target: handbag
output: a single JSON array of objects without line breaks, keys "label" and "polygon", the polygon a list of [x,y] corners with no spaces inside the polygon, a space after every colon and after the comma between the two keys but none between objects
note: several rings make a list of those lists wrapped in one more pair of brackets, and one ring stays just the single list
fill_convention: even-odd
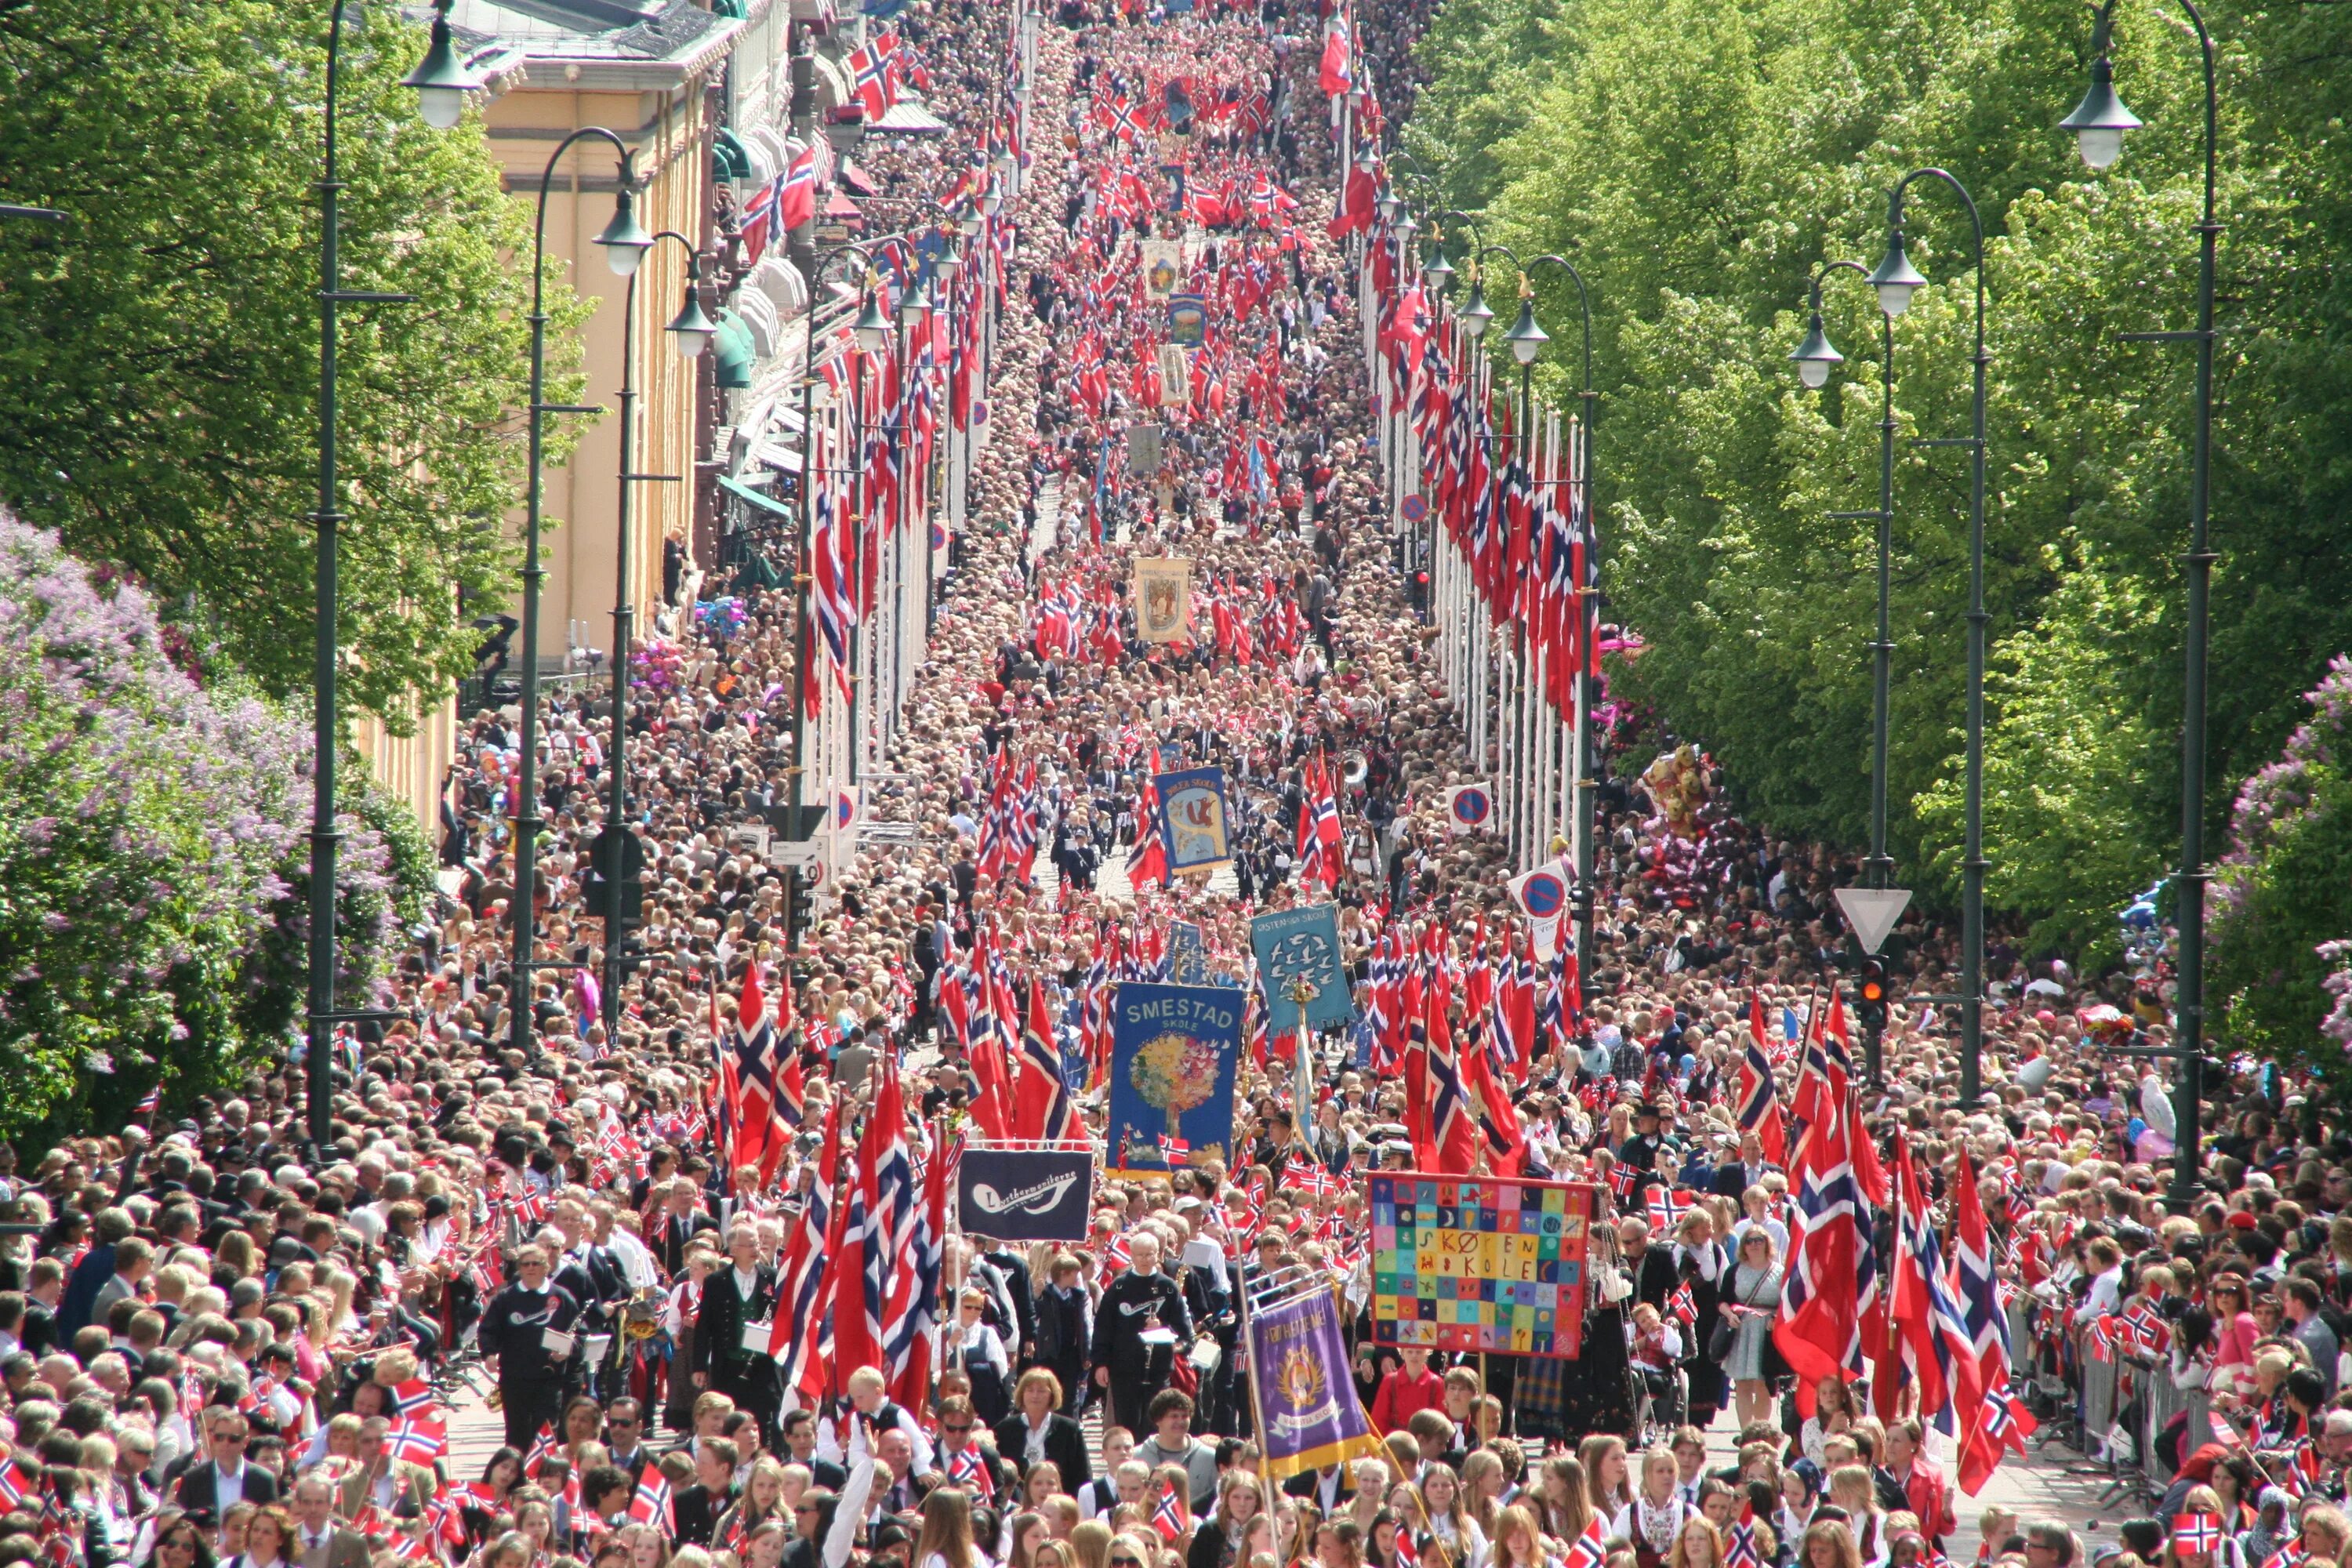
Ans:
[{"label": "handbag", "polygon": [[1737,1335],[1737,1326],[1731,1320],[1719,1316],[1710,1335],[1706,1352],[1708,1360],[1718,1364],[1727,1361],[1731,1354]]}]

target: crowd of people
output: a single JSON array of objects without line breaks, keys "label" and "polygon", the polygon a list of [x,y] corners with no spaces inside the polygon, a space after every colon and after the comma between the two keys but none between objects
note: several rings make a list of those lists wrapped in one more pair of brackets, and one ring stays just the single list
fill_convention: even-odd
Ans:
[{"label": "crowd of people", "polygon": [[[873,811],[898,830],[861,845],[808,930],[794,930],[782,871],[735,833],[790,792],[794,605],[788,589],[713,599],[640,652],[627,733],[583,695],[551,697],[541,730],[538,885],[513,882],[517,716],[475,715],[446,797],[443,917],[336,1061],[288,1061],[121,1132],[68,1141],[0,1178],[17,1233],[0,1242],[0,1568],[346,1568],[431,1559],[459,1568],[1925,1568],[1965,1551],[2000,1568],[2076,1568],[2093,1551],[2061,1521],[1966,1509],[1943,1419],[1874,1344],[1870,1381],[1798,1379],[1776,1334],[1808,1219],[1739,1087],[1759,1056],[1787,1106],[1843,1023],[1857,953],[1832,900],[1855,864],[1742,824],[1702,763],[1663,800],[1624,731],[1602,772],[1594,960],[1522,1056],[1507,1056],[1483,998],[1530,953],[1494,839],[1448,829],[1444,790],[1474,778],[1383,505],[1352,247],[1325,232],[1339,171],[1319,82],[1322,18],[1275,0],[1254,11],[1070,5],[1043,32],[974,510]],[[2114,1568],[2266,1568],[2347,1562],[2352,1140],[2314,1089],[2252,1061],[2220,1064],[2193,1192],[2172,1189],[2172,1109],[2142,1048],[2167,1044],[2161,958],[2096,978],[1996,945],[1980,1102],[1963,1103],[1957,1017],[1904,994],[1953,989],[1955,931],[1917,915],[1894,931],[1882,1085],[1852,1067],[1859,1134],[1916,1175],[1941,1226],[1970,1182],[1989,1219],[2021,1405],[2063,1429],[2092,1366],[2122,1367],[2117,1404],[2192,1394],[2178,1421],[2067,1433],[2088,1451],[2152,1425],[2171,1488],[2097,1552]],[[919,1398],[866,1363],[782,1376],[774,1347],[832,1331],[793,1291],[794,1233],[856,1180],[853,1127],[900,1108],[903,1142],[929,1165],[978,1131],[985,1071],[959,1001],[982,953],[1016,976],[1080,1071],[1067,1089],[1097,1139],[1107,1112],[1088,1017],[1118,978],[1167,974],[1172,922],[1197,928],[1206,973],[1251,987],[1250,915],[1328,900],[1368,1000],[1381,963],[1420,964],[1435,1013],[1298,1047],[1258,1011],[1228,1147],[1194,1151],[1162,1177],[1097,1180],[1086,1238],[1020,1248],[962,1231],[943,1241],[932,1368]],[[1580,1357],[1444,1356],[1375,1335],[1363,1171],[1426,1165],[1401,1047],[1495,1060],[1475,1169],[1597,1183],[1614,1206]],[[1379,1454],[1270,1482],[1234,1328],[1253,1279],[1328,1273]],[[1004,18],[991,5],[916,4],[901,26],[951,137],[867,154],[886,188],[930,191],[989,110]],[[605,932],[582,886],[615,765],[646,850],[643,958],[613,1007],[597,989]],[[1170,764],[1223,768],[1235,805],[1231,876],[1154,869],[1149,777]],[[749,1162],[719,1063],[762,1025],[795,1095],[791,1130]],[[1190,629],[1147,644],[1126,596],[1136,558],[1192,562]],[[1147,244],[1208,307],[1180,382],[1160,370],[1176,331]],[[447,1429],[490,1386],[506,1444],[458,1474]],[[1363,65],[1405,114],[1415,13]],[[516,906],[531,910],[541,967],[520,980],[507,964]],[[331,1075],[333,1137],[307,1141],[310,1074]],[[1015,776],[1031,825],[1009,841],[991,795]],[[1129,472],[1126,431],[1160,430],[1160,462]]]}]

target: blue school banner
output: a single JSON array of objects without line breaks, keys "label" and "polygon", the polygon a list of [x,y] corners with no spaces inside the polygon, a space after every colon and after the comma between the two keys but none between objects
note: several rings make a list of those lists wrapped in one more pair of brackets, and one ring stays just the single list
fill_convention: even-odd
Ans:
[{"label": "blue school banner", "polygon": [[1105,1161],[1108,1173],[1122,1176],[1160,1174],[1205,1158],[1227,1161],[1233,1140],[1234,1100],[1245,995],[1239,989],[1127,982],[1118,984],[1113,1004],[1113,1045]]},{"label": "blue school banner", "polygon": [[1194,923],[1171,920],[1169,929],[1169,979],[1177,984],[1205,985],[1211,982],[1201,928]]},{"label": "blue school banner", "polygon": [[1308,1025],[1318,1028],[1347,1025],[1354,1019],[1355,1012],[1338,929],[1337,905],[1326,903],[1260,914],[1251,921],[1251,941],[1255,952],[1269,1031],[1279,1034],[1296,1030],[1298,1006],[1288,994],[1294,982],[1303,978],[1315,993],[1306,1005]]},{"label": "blue school banner", "polygon": [[1156,774],[1154,781],[1160,805],[1160,827],[1171,878],[1184,872],[1223,865],[1230,858],[1228,837],[1229,815],[1221,767],[1203,767]]}]

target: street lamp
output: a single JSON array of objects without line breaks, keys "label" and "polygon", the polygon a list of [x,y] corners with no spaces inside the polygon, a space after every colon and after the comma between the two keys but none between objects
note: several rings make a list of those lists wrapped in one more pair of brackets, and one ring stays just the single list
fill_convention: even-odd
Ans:
[{"label": "street lamp", "polygon": [[853,329],[858,347],[867,353],[879,352],[888,339],[891,330],[890,321],[879,308],[877,293],[870,279],[864,292],[862,307]]},{"label": "street lamp", "polygon": [[1549,339],[1533,317],[1532,276],[1546,265],[1564,271],[1578,289],[1581,343],[1579,397],[1581,440],[1579,483],[1571,492],[1570,518],[1584,538],[1585,578],[1574,584],[1584,668],[1575,672],[1575,722],[1579,767],[1573,780],[1577,875],[1570,891],[1576,924],[1580,1016],[1590,1017],[1583,1002],[1590,997],[1593,973],[1592,931],[1598,885],[1594,869],[1596,785],[1600,762],[1593,718],[1597,701],[1600,558],[1597,534],[1591,522],[1594,479],[1594,422],[1598,395],[1592,376],[1592,322],[1589,289],[1579,269],[1564,257],[1549,253],[1528,260],[1523,272],[1521,317],[1506,336],[1520,363],[1528,365]]},{"label": "street lamp", "polygon": [[[1865,882],[1874,890],[1891,888],[1893,860],[1886,848],[1887,832],[1891,662],[1891,539],[1895,421],[1892,406],[1894,379],[1893,318],[1882,306],[1882,402],[1879,505],[1872,510],[1830,512],[1832,520],[1872,519],[1876,524],[1876,632],[1870,646],[1874,658],[1871,851],[1865,865]],[[1831,274],[1847,270],[1869,282],[1872,275],[1857,261],[1842,260],[1826,263],[1814,273],[1810,285],[1810,325],[1802,341],[1790,355],[1805,387],[1819,390],[1843,357],[1830,342],[1823,326],[1821,307],[1822,285]],[[1865,1070],[1872,1084],[1883,1083],[1883,1029],[1873,1027],[1865,1032]]]},{"label": "street lamp", "polygon": [[483,81],[467,67],[455,47],[447,17],[451,0],[437,0],[426,54],[400,84],[417,91],[419,117],[428,125],[437,129],[450,129],[459,121],[467,98],[483,88]]},{"label": "street lamp", "polygon": [[[604,980],[599,1003],[609,1047],[616,1047],[622,987],[625,977],[622,945],[635,914],[627,909],[628,867],[619,846],[626,832],[626,755],[627,691],[634,623],[634,595],[631,588],[632,488],[635,482],[679,482],[680,476],[635,470],[635,329],[638,273],[631,268],[625,291],[624,329],[618,429],[620,461],[617,503],[616,595],[614,617],[612,739],[607,762],[611,773],[606,826],[601,837],[614,846],[605,867]],[[682,359],[696,360],[717,330],[701,308],[698,293],[700,255],[691,241],[675,230],[664,230],[651,237],[647,247],[665,239],[687,250],[688,273],[684,304],[666,328]]]},{"label": "street lamp", "polygon": [[1907,173],[1890,193],[1887,252],[1866,279],[1877,292],[1882,310],[1888,319],[1900,315],[1927,279],[1910,264],[1904,247],[1903,202],[1910,184],[1926,177],[1941,181],[1958,195],[1971,223],[1974,273],[1974,335],[1971,436],[1916,441],[1922,447],[1963,447],[1971,450],[1971,477],[1966,700],[1961,1006],[1963,1036],[1959,1067],[1961,1104],[1972,1110],[1981,1091],[1980,1067],[1983,1040],[1983,892],[1986,864],[1982,850],[1984,687],[1989,615],[1985,607],[1985,479],[1987,456],[1984,245],[1980,215],[1970,193],[1954,174],[1936,166]]},{"label": "street lamp", "polygon": [[[2166,1200],[2174,1213],[2186,1213],[2202,1194],[2199,1173],[2204,1028],[2204,910],[2207,879],[2202,845],[2206,762],[2206,696],[2211,566],[2209,524],[2218,216],[2218,89],[2214,47],[2204,20],[2191,0],[2179,0],[2196,30],[2201,58],[2204,90],[2204,167],[2196,328],[2190,331],[2124,334],[2127,341],[2194,342],[2197,353],[2187,584],[2182,745],[2182,840],[2177,918],[2179,952],[2176,1008],[2176,1165]],[[2105,168],[2120,156],[2124,133],[2140,124],[2113,90],[2110,54],[2114,0],[2105,0],[2095,15],[2091,87],[2062,126],[2075,132],[2083,159],[2093,170]]]},{"label": "street lamp", "polygon": [[1532,284],[1523,272],[1520,288],[1520,308],[1517,321],[1503,337],[1517,363],[1523,367],[1530,366],[1550,337],[1535,319],[1532,307]]},{"label": "street lamp", "polygon": [[[307,987],[306,1121],[313,1146],[323,1149],[331,1135],[332,1036],[335,1024],[374,1016],[370,1011],[338,1012],[335,1002],[335,883],[341,835],[336,826],[339,627],[339,524],[343,520],[337,458],[338,304],[414,302],[406,293],[344,289],[340,283],[338,124],[341,33],[348,0],[333,0],[328,32],[323,125],[319,300],[320,316],[318,504],[310,517],[316,531],[314,563],[314,754]],[[460,117],[466,94],[482,86],[455,56],[446,16],[451,0],[437,0],[427,54],[404,83],[418,89],[420,115],[428,124],[446,128]],[[9,216],[48,216],[44,209],[22,208]]]},{"label": "street lamp", "polygon": [[536,774],[539,607],[544,568],[540,564],[544,420],[548,414],[602,414],[601,406],[550,404],[545,401],[544,241],[548,202],[556,171],[572,146],[584,140],[603,140],[620,159],[614,214],[594,242],[606,247],[606,261],[617,277],[632,278],[655,238],[636,223],[632,210],[635,182],[633,154],[618,134],[599,125],[571,132],[553,150],[539,183],[534,231],[527,447],[527,489],[523,589],[520,762],[516,805],[512,978],[509,988],[511,1047],[534,1059],[532,976],[539,966],[534,951],[536,890],[535,840],[542,820],[537,814]]}]

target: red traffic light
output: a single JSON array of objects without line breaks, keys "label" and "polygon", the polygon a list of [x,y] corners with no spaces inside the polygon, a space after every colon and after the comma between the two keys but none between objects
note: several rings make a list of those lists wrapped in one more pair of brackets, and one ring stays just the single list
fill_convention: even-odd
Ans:
[{"label": "red traffic light", "polygon": [[1864,1002],[1876,1003],[1882,1000],[1884,995],[1883,987],[1877,980],[1864,980],[1861,987],[1861,996]]}]

